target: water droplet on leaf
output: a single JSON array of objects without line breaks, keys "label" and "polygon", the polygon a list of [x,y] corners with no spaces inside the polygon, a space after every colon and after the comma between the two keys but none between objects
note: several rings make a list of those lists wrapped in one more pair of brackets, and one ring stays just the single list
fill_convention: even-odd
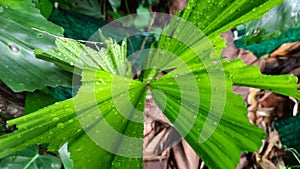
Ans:
[{"label": "water droplet on leaf", "polygon": [[42,38],[44,36],[41,34],[37,34],[38,39],[39,38]]},{"label": "water droplet on leaf", "polygon": [[19,140],[21,138],[21,134],[17,134],[16,136]]},{"label": "water droplet on leaf", "polygon": [[55,117],[51,120],[54,122],[59,120],[59,118],[57,117]]},{"label": "water droplet on leaf", "polygon": [[20,51],[19,47],[14,44],[10,44],[12,45],[9,45],[9,49],[14,53],[19,53]]},{"label": "water droplet on leaf", "polygon": [[58,122],[57,127],[62,129],[63,127],[64,129],[64,124],[63,123],[59,123]]}]

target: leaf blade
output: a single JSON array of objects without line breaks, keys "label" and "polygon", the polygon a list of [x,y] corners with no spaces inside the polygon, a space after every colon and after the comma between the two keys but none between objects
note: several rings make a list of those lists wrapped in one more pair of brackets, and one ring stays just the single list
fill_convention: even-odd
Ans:
[{"label": "leaf blade", "polygon": [[17,168],[15,169],[21,168],[25,169],[30,168],[38,169],[39,168],[48,168],[59,169],[61,168],[61,164],[58,159],[53,156],[49,155],[40,155],[38,152],[38,146],[35,145],[27,148],[21,151],[17,152],[13,155],[7,157],[1,160],[0,167],[3,168]]},{"label": "leaf blade", "polygon": [[55,38],[45,36],[31,29],[32,27],[46,31],[52,34],[61,36],[63,32],[62,28],[55,25],[45,19],[34,6],[30,0],[20,1],[22,0],[12,1],[5,0],[0,2],[1,13],[0,14],[0,24],[4,26],[0,28],[0,43],[1,55],[4,56],[0,58],[0,79],[8,85],[14,92],[27,91],[33,91],[36,89],[41,89],[46,86],[50,86],[54,87],[60,85],[67,87],[70,87],[71,81],[71,75],[63,71],[52,64],[35,58],[33,52],[34,48],[46,50],[54,47],[53,43]]},{"label": "leaf blade", "polygon": [[[210,84],[210,79],[212,75],[208,75],[205,71],[199,73],[193,72],[197,79],[201,79],[197,83],[199,91],[199,100],[195,94],[198,90],[190,84],[193,83],[185,77],[189,75],[183,74],[176,76],[167,75],[151,84],[152,90],[162,90],[165,95],[153,96],[156,103],[172,123],[177,130],[184,138],[205,163],[207,165],[212,168],[234,168],[239,161],[240,154],[245,151],[255,151],[262,144],[261,139],[266,135],[263,131],[250,123],[246,116],[247,111],[241,97],[234,94],[231,89],[231,85],[232,83],[228,74],[226,77],[226,97],[224,108],[224,112],[217,112],[219,105],[214,104],[212,100],[213,99],[212,84]],[[167,97],[167,103],[162,106],[163,97]],[[182,77],[183,82],[176,86],[176,82]],[[197,99],[199,102],[199,107],[195,106]],[[217,102],[222,102],[222,100],[217,100]],[[185,127],[190,124],[190,128]],[[220,81],[219,84],[225,83]],[[206,122],[209,125],[205,126]],[[217,70],[215,73],[219,73]],[[189,100],[185,98],[190,98]]]},{"label": "leaf blade", "polygon": [[[126,40],[122,41],[122,45],[118,45],[116,42],[111,39],[104,40],[105,48],[102,48],[97,51],[74,40],[68,39],[69,40],[56,39],[57,48],[53,50],[49,50],[45,52],[36,49],[35,53],[37,57],[57,64],[67,71],[80,75],[82,69],[87,69],[92,68],[107,71],[105,72],[110,72],[114,74],[118,74],[124,76],[130,77],[132,76],[130,63],[126,60],[126,51],[127,49],[126,44]],[[101,44],[99,42],[97,45]]]},{"label": "leaf blade", "polygon": [[[69,142],[71,155],[74,161],[74,168],[80,168],[89,166],[94,168],[98,165],[116,168],[123,163],[123,167],[128,168],[142,168],[142,158],[121,157],[116,156],[113,152],[111,153],[96,144],[100,142],[95,142],[95,138],[102,137],[100,145],[109,142],[108,145],[123,153],[128,153],[128,148],[138,148],[133,154],[138,151],[142,157],[142,152],[143,124],[131,121],[123,117],[123,115],[118,113],[117,107],[109,108],[114,105],[111,87],[109,81],[114,80],[120,80],[118,84],[129,85],[130,89],[129,95],[140,95],[142,90],[144,96],[146,89],[143,83],[129,79],[125,77],[110,74],[106,72],[93,70],[86,70],[84,73],[83,85],[75,98],[60,102],[30,114],[8,122],[9,125],[17,124],[18,130],[13,133],[1,136],[0,143],[0,157],[3,157],[30,145],[35,144],[50,143],[48,149],[51,151],[56,151],[67,141]],[[109,133],[107,128],[103,128],[107,123],[112,126],[114,130],[124,134],[129,137],[136,138],[141,138],[136,141],[123,143],[117,139],[119,136],[109,135],[112,137],[103,138],[103,135]],[[145,99],[130,97],[132,99],[132,104],[142,110]],[[116,95],[115,101],[127,100],[128,95],[119,95],[124,91],[119,89]],[[103,95],[99,95],[95,102],[87,102],[87,95],[93,101],[94,92],[99,93],[100,91]],[[99,83],[103,83],[103,88],[92,88]],[[120,108],[128,107],[128,103],[123,102]],[[99,110],[101,110],[104,118],[100,118]],[[132,114],[136,112],[134,109],[126,113]],[[18,141],[9,141],[17,139],[18,137]],[[91,160],[93,156],[95,160]],[[107,161],[103,161],[104,157]],[[137,116],[143,119],[142,116]],[[98,161],[96,164],[94,161]]]}]

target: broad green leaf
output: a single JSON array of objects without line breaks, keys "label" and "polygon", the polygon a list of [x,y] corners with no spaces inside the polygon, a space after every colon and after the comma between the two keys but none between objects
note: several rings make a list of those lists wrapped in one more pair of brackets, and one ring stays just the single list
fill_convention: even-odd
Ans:
[{"label": "broad green leaf", "polygon": [[[300,1],[290,0],[286,0],[285,2],[275,7],[264,15],[261,19],[253,21],[249,23],[247,23],[246,31],[247,31],[246,35],[245,42],[248,45],[254,43],[259,43],[266,40],[277,37],[282,33],[288,29],[291,28],[296,28],[300,26],[300,14],[299,16],[300,10]],[[260,31],[257,33],[253,33],[257,30]]]},{"label": "broad green leaf", "polygon": [[44,168],[59,169],[61,168],[61,164],[59,160],[55,157],[51,155],[40,155],[39,152],[38,146],[34,145],[34,146],[29,147],[21,151],[19,151],[14,154],[7,157],[1,160],[0,161],[0,168],[17,169],[39,169]]},{"label": "broad green leaf", "polygon": [[80,74],[80,71],[86,68],[93,68],[120,75],[130,77],[132,76],[131,67],[130,63],[126,59],[126,52],[127,48],[126,45],[126,41],[123,41],[121,46],[111,39],[105,40],[104,42],[106,48],[101,48],[99,52],[74,40],[63,40],[57,39],[56,41],[57,49],[51,50],[44,52],[41,50],[36,50],[35,53],[37,56],[39,58],[53,62],[60,66],[64,69],[68,71],[73,73]]},{"label": "broad green leaf", "polygon": [[73,164],[73,160],[70,157],[70,152],[68,150],[68,143],[66,143],[58,150],[59,156],[60,157],[62,162],[65,169],[72,169],[74,168]]},{"label": "broad green leaf", "polygon": [[31,28],[36,28],[57,35],[62,35],[63,29],[49,22],[40,14],[38,9],[35,8],[33,3],[29,0],[17,0],[13,1],[9,0],[2,0],[0,3],[0,24],[2,25],[0,28],[0,55],[1,53],[0,62],[0,79],[10,87],[14,92],[25,91],[32,91],[36,89],[41,89],[47,86],[56,86],[60,85],[65,86],[70,86],[71,80],[71,76],[51,63],[36,59],[32,50],[34,49],[48,50],[55,47],[54,38],[40,33]]}]

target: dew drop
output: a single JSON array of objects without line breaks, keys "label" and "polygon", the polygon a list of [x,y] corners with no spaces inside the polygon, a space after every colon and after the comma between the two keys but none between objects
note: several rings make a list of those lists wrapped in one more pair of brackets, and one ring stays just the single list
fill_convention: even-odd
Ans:
[{"label": "dew drop", "polygon": [[193,115],[193,119],[197,119],[198,116],[197,115]]},{"label": "dew drop", "polygon": [[101,78],[99,78],[100,83],[104,83],[104,80]]},{"label": "dew drop", "polygon": [[53,168],[59,168],[60,166],[60,165],[56,163],[52,163],[51,166]]},{"label": "dew drop", "polygon": [[64,124],[62,123],[58,123],[57,126],[59,128],[64,128]]},{"label": "dew drop", "polygon": [[59,120],[59,118],[57,117],[55,117],[51,120],[54,122]]},{"label": "dew drop", "polygon": [[118,161],[116,162],[115,162],[112,164],[116,167],[120,167],[121,165],[122,164]]},{"label": "dew drop", "polygon": [[39,38],[42,38],[44,36],[41,34],[37,34],[38,39]]},{"label": "dew drop", "polygon": [[9,45],[9,49],[14,53],[19,53],[20,51],[19,47],[14,44],[10,44],[12,45]]},{"label": "dew drop", "polygon": [[19,140],[21,138],[21,134],[17,134],[16,136]]}]

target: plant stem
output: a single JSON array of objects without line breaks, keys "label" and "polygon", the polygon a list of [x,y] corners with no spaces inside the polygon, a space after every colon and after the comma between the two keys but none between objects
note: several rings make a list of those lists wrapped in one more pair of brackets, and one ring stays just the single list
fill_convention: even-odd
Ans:
[{"label": "plant stem", "polygon": [[[148,39],[148,36],[146,36],[143,41],[141,47],[141,48],[137,55],[134,57],[133,64],[136,62],[142,51],[145,47],[145,45]],[[156,15],[156,13],[153,13],[153,17],[152,18],[149,26],[147,30],[148,33],[152,28]]]}]

